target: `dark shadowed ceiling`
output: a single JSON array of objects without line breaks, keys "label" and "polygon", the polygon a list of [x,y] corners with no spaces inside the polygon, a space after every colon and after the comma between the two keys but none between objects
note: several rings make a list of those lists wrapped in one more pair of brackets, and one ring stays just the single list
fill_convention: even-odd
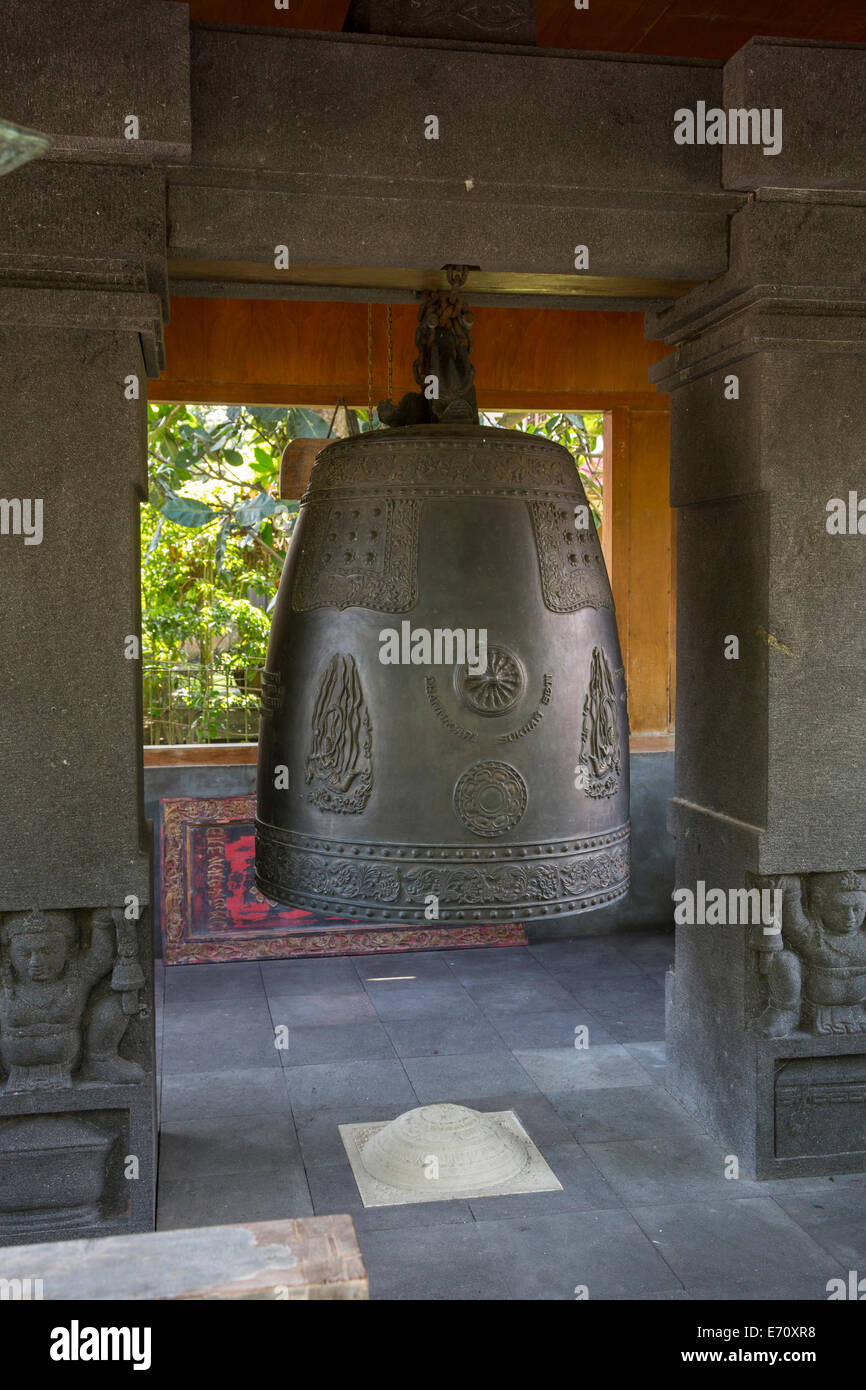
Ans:
[{"label": "dark shadowed ceiling", "polygon": [[[719,59],[727,59],[755,35],[866,43],[866,0],[726,0],[591,0],[587,10],[577,11],[569,0],[537,0],[537,34],[539,46]],[[288,11],[274,9],[274,0],[188,0],[192,20],[263,26],[341,31],[350,0],[291,0]]]}]

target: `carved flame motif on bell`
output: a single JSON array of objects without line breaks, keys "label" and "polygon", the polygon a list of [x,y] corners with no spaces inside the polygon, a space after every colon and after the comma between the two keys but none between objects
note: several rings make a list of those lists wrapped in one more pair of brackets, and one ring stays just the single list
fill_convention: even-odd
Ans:
[{"label": "carved flame motif on bell", "polygon": [[618,713],[611,671],[604,650],[597,646],[593,651],[588,691],[584,703],[579,767],[576,784],[584,789],[592,797],[612,796],[618,788],[621,765],[621,756]]},{"label": "carved flame motif on bell", "polygon": [[370,720],[364,700],[356,664],[352,655],[336,654],[331,660],[320,683],[312,720],[312,738],[304,778],[311,788],[307,799],[323,810],[341,814],[361,812],[365,809],[372,785],[371,749],[372,739]]},{"label": "carved flame motif on bell", "polygon": [[[424,419],[417,395],[379,411],[394,427],[336,441],[322,450],[311,475],[281,579],[263,685],[256,835],[256,875],[259,889],[274,900],[342,916],[400,922],[484,923],[586,911],[623,897],[629,880],[628,735],[624,678],[610,589],[595,528],[579,524],[589,513],[574,461],[566,450],[542,437],[470,423],[475,407],[471,376],[465,369],[455,396]],[[402,626],[434,638],[409,646],[398,663],[382,660],[382,634]],[[438,354],[451,352],[441,305],[422,365],[435,370]],[[473,667],[461,635],[485,632],[487,669]]]}]

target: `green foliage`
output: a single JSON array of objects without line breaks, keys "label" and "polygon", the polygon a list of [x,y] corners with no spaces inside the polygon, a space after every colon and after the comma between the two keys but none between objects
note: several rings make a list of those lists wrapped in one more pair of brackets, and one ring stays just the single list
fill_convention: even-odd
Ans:
[{"label": "green foliage", "polygon": [[[301,408],[249,407],[205,407],[151,404],[148,409],[149,498],[142,515],[143,625],[145,660],[179,663],[195,660],[207,665],[234,664],[253,671],[264,664],[269,626],[268,612],[275,595],[286,550],[297,515],[298,503],[278,499],[279,460],[286,442],[295,437],[326,437],[332,413]],[[370,428],[366,412],[350,412],[336,423],[341,431]]]}]

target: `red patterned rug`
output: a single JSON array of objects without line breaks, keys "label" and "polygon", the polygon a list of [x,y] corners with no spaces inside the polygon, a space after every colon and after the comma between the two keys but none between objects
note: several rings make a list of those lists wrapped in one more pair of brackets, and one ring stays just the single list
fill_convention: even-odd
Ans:
[{"label": "red patterned rug", "polygon": [[254,883],[254,796],[215,799],[185,798],[161,800],[158,826],[157,889],[161,906],[161,926],[166,964],[179,964],[463,948],[526,945],[526,936],[522,924],[478,925],[459,927],[359,923],[348,919],[321,917],[307,911],[280,906],[260,894]]}]

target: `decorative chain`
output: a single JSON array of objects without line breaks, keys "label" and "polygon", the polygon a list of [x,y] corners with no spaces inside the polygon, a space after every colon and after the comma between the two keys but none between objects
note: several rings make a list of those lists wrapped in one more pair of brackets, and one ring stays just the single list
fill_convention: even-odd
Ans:
[{"label": "decorative chain", "polygon": [[468,354],[472,350],[471,331],[473,320],[461,293],[470,267],[463,265],[446,265],[444,269],[448,282],[448,288],[424,292],[418,314],[419,320],[415,338],[418,355],[414,365],[414,377],[417,384],[424,386],[425,369],[437,328],[451,328],[456,343],[464,345]]}]

